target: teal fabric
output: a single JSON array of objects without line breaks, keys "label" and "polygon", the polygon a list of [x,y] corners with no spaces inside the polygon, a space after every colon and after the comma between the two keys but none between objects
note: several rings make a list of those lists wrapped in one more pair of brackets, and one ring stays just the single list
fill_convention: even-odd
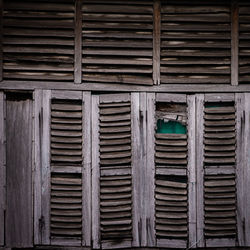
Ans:
[{"label": "teal fabric", "polygon": [[172,134],[186,134],[187,132],[186,126],[185,126],[178,122],[172,121],[164,122],[164,120],[160,120],[160,118],[157,122],[157,133]]}]

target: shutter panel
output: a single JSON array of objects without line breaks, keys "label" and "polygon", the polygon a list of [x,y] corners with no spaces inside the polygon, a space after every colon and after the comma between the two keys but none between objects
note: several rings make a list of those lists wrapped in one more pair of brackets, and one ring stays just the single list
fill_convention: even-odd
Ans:
[{"label": "shutter panel", "polygon": [[[42,233],[39,229],[35,229],[42,234],[42,242],[39,244],[39,237],[35,236],[38,244],[74,246],[90,246],[90,163],[90,139],[88,138],[90,133],[90,114],[89,110],[90,100],[90,95],[86,93],[70,91],[65,92],[61,91],[44,91],[43,96],[43,119],[42,160],[41,181],[42,185],[41,214],[39,219],[39,209],[34,212],[40,221],[44,220],[44,227]],[[39,188],[36,188],[36,197],[39,197]],[[36,203],[36,208],[40,205]],[[39,179],[36,173],[36,179]]]},{"label": "shutter panel", "polygon": [[106,1],[93,1],[85,0],[82,7],[83,31],[83,59],[82,63],[83,75],[83,80],[90,82],[119,83],[131,84],[152,85],[152,64],[153,14],[153,5],[152,1],[142,1],[138,0],[134,1],[127,1],[126,4],[119,2],[104,0]]},{"label": "shutter panel", "polygon": [[237,234],[236,209],[236,175],[235,166],[236,134],[236,127],[235,129],[236,120],[235,109],[233,100],[230,102],[209,102],[209,98],[208,95],[205,99],[204,118],[204,180],[204,214],[205,218],[204,229],[204,235],[207,246],[220,246],[235,245]]},{"label": "shutter panel", "polygon": [[3,51],[4,55],[3,62],[3,77],[7,80],[13,80],[20,79],[24,80],[73,81],[74,45],[74,1],[54,1],[41,0],[34,2],[28,0],[22,1],[8,1],[4,1],[3,44]]},{"label": "shutter panel", "polygon": [[230,1],[177,1],[162,1],[161,16],[161,83],[221,83],[230,83],[230,62],[231,52],[230,48],[231,44],[230,5]]},{"label": "shutter panel", "polygon": [[155,132],[155,230],[157,246],[160,247],[167,246],[177,248],[183,248],[187,247],[189,235],[188,234],[189,229],[188,192],[189,185],[188,166],[188,138],[186,130],[188,128],[187,123],[187,107],[185,95],[176,95],[156,94],[156,104],[155,117],[157,125]]},{"label": "shutter panel", "polygon": [[[135,239],[133,231],[134,208],[135,204],[133,198],[133,183],[132,144],[131,111],[131,98],[129,94],[116,95],[101,95],[99,102],[99,123],[98,125],[99,135],[98,139],[99,143],[99,161],[95,171],[99,173],[99,182],[96,178],[92,183],[99,186],[96,196],[98,200],[95,205],[99,218],[99,229],[98,234],[99,242],[93,243],[98,245],[100,241],[101,248],[131,247]],[[98,188],[94,185],[93,189]]]},{"label": "shutter panel", "polygon": [[250,79],[249,76],[250,70],[249,66],[250,62],[250,40],[249,36],[250,28],[250,5],[248,1],[240,0],[239,3],[239,83],[249,83]]},{"label": "shutter panel", "polygon": [[82,101],[62,100],[52,99],[51,110],[51,165],[52,169],[51,176],[51,198],[50,221],[50,231],[51,239],[64,238],[74,241],[81,241],[82,229],[82,179],[81,170],[83,159],[82,150],[83,138],[82,115]]}]

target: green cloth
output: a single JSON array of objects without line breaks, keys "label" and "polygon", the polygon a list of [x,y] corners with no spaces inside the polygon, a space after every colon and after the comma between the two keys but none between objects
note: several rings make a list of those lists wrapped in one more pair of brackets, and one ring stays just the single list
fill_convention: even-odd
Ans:
[{"label": "green cloth", "polygon": [[160,120],[160,118],[157,122],[157,133],[174,134],[186,134],[187,132],[186,126],[182,125],[180,122],[172,121],[164,122],[164,120]]}]

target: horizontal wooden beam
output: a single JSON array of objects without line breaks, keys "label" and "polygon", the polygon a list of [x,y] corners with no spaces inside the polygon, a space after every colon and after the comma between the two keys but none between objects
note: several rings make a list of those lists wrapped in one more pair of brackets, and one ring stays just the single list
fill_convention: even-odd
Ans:
[{"label": "horizontal wooden beam", "polygon": [[117,84],[91,83],[86,83],[78,85],[74,84],[71,82],[52,82],[30,81],[5,81],[0,82],[0,90],[25,90],[23,91],[38,89],[63,90],[73,90],[88,91],[99,92],[97,91],[106,92],[161,92],[194,93],[230,93],[250,92],[250,84],[244,84],[236,86],[217,84],[168,84],[156,86],[149,86]]}]

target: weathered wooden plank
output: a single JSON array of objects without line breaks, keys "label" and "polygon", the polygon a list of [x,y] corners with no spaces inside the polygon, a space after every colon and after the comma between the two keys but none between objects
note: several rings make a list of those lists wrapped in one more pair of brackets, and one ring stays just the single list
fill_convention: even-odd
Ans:
[{"label": "weathered wooden plank", "polygon": [[51,173],[50,164],[50,117],[51,113],[50,109],[51,109],[50,105],[51,99],[51,90],[44,90],[42,94],[43,98],[42,103],[42,139],[41,137],[42,143],[41,147],[42,177],[42,194],[41,192],[42,198],[42,213],[41,222],[43,226],[41,230],[42,238],[42,245],[50,245],[50,171]]},{"label": "weathered wooden plank", "polygon": [[95,248],[99,248],[100,246],[100,214],[99,207],[100,209],[99,198],[100,189],[99,184],[100,173],[99,166],[100,161],[99,158],[100,154],[98,148],[99,150],[99,139],[98,135],[99,125],[99,96],[94,96],[93,94],[92,99],[92,108],[91,106],[92,114],[91,125],[92,131],[95,131],[95,133],[92,133],[91,137],[92,143],[91,147],[92,149],[92,233],[93,247]]},{"label": "weathered wooden plank", "polygon": [[147,169],[146,178],[146,185],[147,189],[145,190],[147,195],[146,204],[146,216],[147,216],[146,220],[147,242],[147,246],[151,247],[156,245],[155,219],[155,162],[155,152],[154,148],[155,142],[155,107],[156,97],[154,93],[147,93],[147,124],[146,139],[147,143],[146,152],[146,165]]},{"label": "weathered wooden plank", "polygon": [[249,151],[250,145],[250,133],[249,135],[250,127],[250,95],[249,93],[245,93],[245,132],[244,130],[245,138],[245,143],[244,148],[245,160],[244,158],[246,172],[245,173],[245,181],[246,179],[244,190],[244,194],[246,198],[245,202],[247,203],[245,205],[244,203],[245,211],[245,246],[250,246],[250,240],[248,236],[250,235],[250,215],[248,209],[247,209],[250,205],[250,199],[249,195],[250,185],[250,149]]},{"label": "weathered wooden plank", "polygon": [[77,100],[81,100],[82,98],[82,93],[78,91],[63,91],[53,90],[51,94],[51,98],[59,99],[63,99],[65,100],[69,99],[70,100],[72,99]]},{"label": "weathered wooden plank", "polygon": [[0,83],[3,79],[3,0],[0,0]]},{"label": "weathered wooden plank", "polygon": [[153,39],[153,80],[155,85],[159,85],[160,83],[160,62],[161,36],[161,4],[160,0],[155,0],[154,3],[154,20]]},{"label": "weathered wooden plank", "polygon": [[79,1],[75,1],[75,50],[74,69],[74,82],[78,84],[81,83],[82,73],[82,14],[81,12],[82,0],[77,0]]},{"label": "weathered wooden plank", "polygon": [[[32,197],[32,126],[32,99],[15,99],[13,100],[9,99],[6,103],[6,134],[7,142],[6,153],[7,157],[6,180],[7,201],[6,206],[6,246],[11,247],[32,247],[33,243],[33,220]],[[14,98],[18,98],[18,94],[17,96]]]},{"label": "weathered wooden plank", "polygon": [[196,197],[197,205],[196,203],[197,219],[197,247],[204,247],[204,207],[203,202],[204,204],[203,191],[203,177],[204,173],[203,166],[203,157],[204,151],[203,140],[204,118],[203,120],[204,110],[204,95],[202,94],[197,94],[196,97],[196,131],[200,131],[197,133],[196,138],[195,137],[197,147],[196,148],[196,169],[197,167],[196,174],[197,174],[196,179],[197,186],[196,195],[197,199]]},{"label": "weathered wooden plank", "polygon": [[0,228],[0,246],[4,245],[5,225],[4,223],[5,219],[4,213],[6,205],[6,199],[5,201],[6,193],[5,187],[6,185],[6,150],[5,152],[6,147],[5,140],[6,140],[5,125],[5,97],[3,92],[0,92],[0,221],[2,221],[2,225]]},{"label": "weathered wooden plank", "polygon": [[140,157],[140,149],[141,139],[139,123],[140,121],[140,93],[131,93],[131,126],[132,138],[131,136],[132,142],[131,141],[132,149],[132,164],[131,162],[132,167],[133,197],[133,212],[132,219],[133,217],[132,226],[132,230],[133,238],[132,247],[136,247],[140,246],[140,242],[141,234],[139,226],[141,219],[141,199],[142,199],[140,191],[141,185],[141,166]]},{"label": "weathered wooden plank", "polygon": [[34,180],[34,244],[37,245],[42,244],[42,236],[41,231],[42,223],[41,219],[42,215],[41,206],[42,208],[42,202],[41,198],[42,198],[41,194],[42,190],[42,167],[41,160],[42,128],[42,90],[35,90],[34,95],[34,125],[33,123],[34,129],[34,163],[33,161],[34,167],[34,172],[33,176]]},{"label": "weathered wooden plank", "polygon": [[230,102],[234,101],[234,96],[233,92],[232,94],[225,94],[221,93],[223,94],[205,94],[205,102],[219,102],[223,101],[226,102]]},{"label": "weathered wooden plank", "polygon": [[156,101],[159,102],[170,102],[185,103],[186,101],[186,96],[181,94],[175,94],[175,95],[163,93],[157,93],[156,96]]},{"label": "weathered wooden plank", "polygon": [[236,140],[237,144],[236,149],[236,168],[237,180],[236,184],[237,192],[237,222],[238,240],[240,246],[245,246],[247,237],[245,238],[244,232],[246,216],[248,212],[246,210],[246,204],[244,204],[244,192],[245,182],[247,185],[247,174],[246,170],[247,170],[245,163],[244,154],[247,153],[244,149],[248,132],[247,134],[243,134],[246,132],[244,131],[246,124],[243,123],[245,108],[244,104],[245,104],[245,94],[236,94],[235,98],[236,106]]},{"label": "weathered wooden plank", "polygon": [[239,43],[239,12],[238,1],[236,0],[231,0],[231,85],[238,85],[239,61],[238,59]]},{"label": "weathered wooden plank", "polygon": [[137,85],[131,85],[103,83],[99,81],[95,83],[87,82],[84,84],[79,85],[75,85],[68,81],[60,81],[56,82],[48,81],[42,81],[38,79],[36,81],[28,80],[5,80],[1,82],[0,86],[0,90],[7,90],[11,89],[22,90],[33,90],[36,88],[42,89],[61,90],[65,90],[69,91],[73,90],[94,91],[103,91],[136,92],[148,92],[152,93],[156,92],[163,93],[165,92],[170,93],[208,93],[230,93],[235,92],[239,93],[246,92],[250,92],[250,84],[241,84],[237,86],[228,85],[222,84],[214,84],[216,83],[208,84],[177,84],[168,84],[150,87]]},{"label": "weathered wooden plank", "polygon": [[83,195],[82,193],[83,201],[83,210],[82,215],[83,213],[82,223],[83,233],[82,237],[83,241],[82,240],[82,245],[86,246],[90,246],[91,244],[91,135],[90,137],[91,131],[91,96],[90,92],[83,92],[83,122],[84,130],[83,147],[83,151],[82,153],[84,157],[82,172],[83,188]]},{"label": "weathered wooden plank", "polygon": [[195,141],[196,129],[195,131],[196,126],[195,122],[196,122],[196,103],[195,95],[189,95],[191,96],[187,96],[187,110],[188,124],[187,128],[188,134],[188,164],[187,166],[189,175],[188,178],[189,183],[188,188],[189,209],[188,213],[189,213],[188,219],[189,217],[189,242],[189,247],[194,247],[197,241],[196,236],[196,212],[197,214],[196,207],[196,153],[196,139]]}]

